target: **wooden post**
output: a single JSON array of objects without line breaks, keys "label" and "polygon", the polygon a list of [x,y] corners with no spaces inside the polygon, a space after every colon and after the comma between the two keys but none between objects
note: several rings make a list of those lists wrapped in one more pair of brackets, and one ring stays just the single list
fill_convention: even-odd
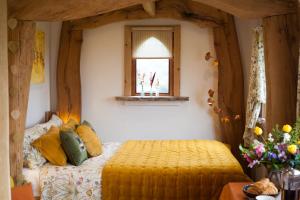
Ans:
[{"label": "wooden post", "polygon": [[81,91],[80,68],[80,58],[82,38],[82,30],[71,30],[71,22],[63,22],[61,33],[59,52],[58,58],[57,71],[57,110],[58,114],[64,122],[68,121],[69,119],[73,119],[80,122],[81,114]]},{"label": "wooden post", "polygon": [[[222,110],[222,114],[230,117],[230,121],[225,122],[221,119],[221,129],[222,133],[223,141],[231,145],[232,150],[234,155],[241,161],[241,159],[238,147],[242,142],[244,129],[245,119],[244,90],[244,86],[243,71],[237,35],[235,27],[234,16],[224,13],[224,19],[225,23],[223,27],[216,27],[213,29],[214,35],[214,40],[215,48],[217,56],[219,62],[218,81],[218,102],[219,106]],[[240,119],[238,120],[233,119],[233,115],[240,115]]]},{"label": "wooden post", "polygon": [[18,21],[15,25],[10,28],[9,27],[8,36],[9,79],[9,111],[10,145],[10,170],[11,174],[17,182],[18,185],[22,179],[23,157],[23,143],[25,126],[28,103],[32,67],[34,56],[35,27],[35,23],[30,21]]},{"label": "wooden post", "polygon": [[267,83],[266,125],[267,131],[271,131],[276,124],[283,125],[287,123],[292,124],[295,122],[296,118],[297,88],[298,69],[299,49],[299,32],[297,24],[297,14],[289,14],[285,15],[267,17],[263,19],[265,48],[266,75]]},{"label": "wooden post", "polygon": [[7,41],[7,0],[0,0],[0,125],[1,129],[0,136],[0,170],[1,174],[0,179],[0,199],[7,200],[11,200],[10,186],[9,155],[9,103],[8,80],[8,64]]}]

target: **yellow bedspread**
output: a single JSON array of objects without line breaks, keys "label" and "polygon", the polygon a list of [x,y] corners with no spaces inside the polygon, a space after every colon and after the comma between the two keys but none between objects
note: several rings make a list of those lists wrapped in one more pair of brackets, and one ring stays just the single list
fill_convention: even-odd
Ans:
[{"label": "yellow bedspread", "polygon": [[102,172],[102,198],[105,200],[181,200],[206,199],[208,200],[217,199],[224,185],[229,182],[240,181],[249,181],[238,162],[231,153],[227,146],[222,143],[216,141],[196,140],[182,140],[178,141],[174,141],[129,141],[123,144],[118,151],[107,163]]}]

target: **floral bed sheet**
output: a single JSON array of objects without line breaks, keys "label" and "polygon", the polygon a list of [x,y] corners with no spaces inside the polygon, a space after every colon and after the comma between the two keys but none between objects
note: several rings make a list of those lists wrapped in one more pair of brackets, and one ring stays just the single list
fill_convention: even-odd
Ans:
[{"label": "floral bed sheet", "polygon": [[121,144],[119,143],[105,143],[103,146],[103,154],[97,157],[91,158],[85,161],[82,165],[78,166],[69,165],[62,167],[49,164],[44,165],[41,169],[40,174],[41,200],[92,200],[101,199],[101,181],[102,169],[106,162],[115,152],[119,148]]}]

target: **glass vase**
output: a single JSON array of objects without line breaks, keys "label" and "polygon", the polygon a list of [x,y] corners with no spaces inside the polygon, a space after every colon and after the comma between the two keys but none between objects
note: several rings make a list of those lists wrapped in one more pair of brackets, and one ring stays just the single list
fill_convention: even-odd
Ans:
[{"label": "glass vase", "polygon": [[281,178],[281,190],[282,188],[281,195],[281,200],[298,200],[300,196],[299,194],[300,190],[300,171],[292,168],[287,168],[282,171]]},{"label": "glass vase", "polygon": [[149,96],[153,96],[153,88],[151,87],[149,92]]},{"label": "glass vase", "polygon": [[142,84],[141,89],[140,96],[145,96],[144,88]]},{"label": "glass vase", "polygon": [[282,170],[270,170],[268,174],[268,177],[270,181],[274,183],[274,184],[277,188],[281,188],[282,179],[281,181],[282,174]]}]

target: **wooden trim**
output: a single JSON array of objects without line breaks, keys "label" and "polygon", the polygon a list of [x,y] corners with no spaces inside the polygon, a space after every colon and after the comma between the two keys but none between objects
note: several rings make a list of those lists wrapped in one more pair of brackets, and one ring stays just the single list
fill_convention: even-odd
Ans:
[{"label": "wooden trim", "polygon": [[124,38],[125,36],[124,43],[124,77],[124,95],[126,96],[130,96],[132,92],[131,84],[132,82],[132,44],[131,27],[129,26],[125,26],[125,33]]},{"label": "wooden trim", "polygon": [[297,0],[193,0],[213,7],[214,7],[229,13],[238,17],[247,18],[261,18],[269,16],[281,15],[283,14],[294,13],[296,12],[297,4]]},{"label": "wooden trim", "polygon": [[[218,61],[219,61],[218,72],[218,105],[221,110],[222,108],[222,113],[220,116],[220,124],[222,141],[231,145],[233,153],[238,160],[243,164],[243,159],[241,158],[238,146],[243,143],[243,137],[245,121],[244,89],[243,68],[242,66],[240,53],[238,40],[235,26],[234,17],[228,14],[224,13],[224,18],[227,22],[224,27],[218,27],[213,29],[214,39],[214,43]],[[240,120],[235,120],[231,119],[228,123],[225,123],[221,120],[223,116],[228,116],[230,117],[236,115],[240,115]]]},{"label": "wooden trim", "polygon": [[267,92],[266,115],[266,124],[268,133],[275,125],[293,124],[296,119],[297,89],[298,69],[299,49],[299,29],[297,26],[297,14],[290,14],[288,15],[284,15],[269,17],[263,19],[264,35],[265,59],[266,70]]},{"label": "wooden trim", "polygon": [[173,95],[176,96],[180,96],[180,78],[181,54],[181,29],[180,25],[178,25],[174,27],[173,37],[174,44],[173,55],[174,59],[173,84]]},{"label": "wooden trim", "polygon": [[[169,59],[169,93],[165,95],[175,96],[174,93],[175,88],[174,87],[174,70],[175,72],[174,65],[174,57],[171,59]],[[163,96],[165,94],[163,93],[159,93]],[[180,94],[176,95],[179,96],[179,95]]]},{"label": "wooden trim", "polygon": [[93,16],[128,7],[136,5],[140,5],[147,2],[152,1],[153,0],[95,0],[91,1],[87,0],[62,0],[58,1],[52,0],[45,1],[35,0],[9,0],[8,2],[9,4],[10,16],[22,20],[48,21],[65,21],[83,18],[86,17]]},{"label": "wooden trim", "polygon": [[156,10],[155,1],[149,1],[147,2],[146,2],[142,4],[143,8],[145,11],[146,12],[151,16],[154,17],[156,13]]},{"label": "wooden trim", "polygon": [[35,23],[30,21],[18,21],[17,25],[15,29],[9,29],[8,34],[8,38],[9,42],[13,42],[17,44],[15,48],[9,50],[9,71],[10,69],[9,78],[9,98],[10,127],[10,169],[11,175],[16,181],[17,185],[21,183],[23,179],[22,175],[23,161],[23,142],[28,104],[30,85],[31,76],[34,57],[35,33]]},{"label": "wooden trim", "polygon": [[142,6],[135,6],[95,16],[72,21],[72,25],[74,30],[78,30],[94,28],[108,24],[116,22],[133,20],[137,20],[153,18],[168,18],[186,21],[193,23],[201,27],[214,27],[223,25],[222,15],[220,14],[219,10],[216,9],[191,0],[184,1],[180,0],[161,0],[156,2],[156,13],[153,17],[148,14],[144,10]]},{"label": "wooden trim", "polygon": [[[30,0],[8,0],[9,6],[10,16],[23,20],[50,21],[64,21],[84,18],[122,9],[126,9],[133,6],[139,6],[146,15],[153,17],[160,15],[159,10],[160,5],[166,2],[174,3],[174,0],[161,0],[156,3],[156,10],[155,7],[155,2],[148,0],[96,0],[92,1],[74,0],[70,4],[69,0],[62,0],[58,2],[52,0],[48,1]],[[211,13],[209,9],[205,9],[205,7],[214,7],[215,10],[219,9],[239,17],[252,18],[261,18],[263,17],[279,15],[291,13],[295,13],[297,8],[297,0],[193,0],[203,7],[201,11]],[[179,0],[183,2],[176,8],[174,9],[183,10],[187,7],[182,4],[189,4],[189,1],[185,1]],[[182,12],[182,18],[185,17],[184,12]],[[167,15],[172,15],[171,10]],[[188,14],[191,12],[187,11],[185,12]],[[209,14],[206,19],[208,21]]]},{"label": "wooden trim", "polygon": [[[124,96],[134,96],[139,94],[136,91],[136,69],[135,62],[136,58],[132,58],[132,30],[136,27],[144,27],[142,26],[125,26],[125,30],[124,59],[124,66],[125,64],[124,70],[125,74],[124,89]],[[180,96],[180,54],[181,56],[180,48],[181,42],[180,29],[180,25],[176,25],[172,26],[168,25],[166,27],[172,27],[173,37],[173,57],[167,59],[170,59],[169,78],[169,93],[163,93],[160,95],[173,96]],[[163,25],[159,26],[145,26],[148,27],[164,27]],[[156,59],[154,58],[146,58],[149,59]]]},{"label": "wooden trim", "polygon": [[131,73],[132,71],[131,76],[131,95],[134,96],[138,95],[137,91],[136,90],[136,82],[137,84],[136,75],[136,59],[134,58],[132,58],[131,67]]},{"label": "wooden trim", "polygon": [[68,121],[69,119],[73,119],[80,123],[81,117],[81,92],[80,69],[80,58],[82,39],[82,30],[71,30],[70,22],[63,22],[61,33],[59,52],[57,68],[57,110],[58,114],[64,122]]},{"label": "wooden trim", "polygon": [[7,0],[0,0],[0,88],[0,125],[1,129],[0,138],[0,170],[1,174],[0,183],[0,199],[7,200],[11,200],[10,181],[10,174],[9,153],[9,93],[8,86],[9,88],[8,67],[8,53],[7,48],[8,50],[7,41],[8,37],[7,32]]}]

